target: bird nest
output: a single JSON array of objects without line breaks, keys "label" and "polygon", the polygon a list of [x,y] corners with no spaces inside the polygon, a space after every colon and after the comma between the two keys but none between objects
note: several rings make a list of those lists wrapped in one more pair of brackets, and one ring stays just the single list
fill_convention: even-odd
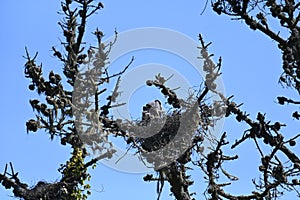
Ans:
[{"label": "bird nest", "polygon": [[186,151],[190,149],[193,143],[195,137],[199,137],[199,125],[201,120],[201,116],[199,112],[199,107],[196,103],[192,108],[188,109],[184,112],[174,111],[173,113],[164,115],[162,118],[156,118],[146,122],[142,120],[134,123],[123,123],[121,127],[122,130],[126,130],[126,132],[129,136],[126,143],[136,146],[138,151],[144,159],[145,158],[148,163],[154,164],[155,168],[161,167],[170,163],[181,157]]}]

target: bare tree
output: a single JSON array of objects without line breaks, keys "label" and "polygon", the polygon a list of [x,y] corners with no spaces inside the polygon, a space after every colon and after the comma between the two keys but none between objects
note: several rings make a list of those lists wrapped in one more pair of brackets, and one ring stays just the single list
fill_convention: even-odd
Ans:
[{"label": "bare tree", "polygon": [[[34,119],[30,119],[26,122],[27,132],[42,129],[52,138],[59,137],[62,145],[71,145],[72,157],[58,169],[62,175],[61,180],[51,183],[40,181],[32,188],[21,181],[10,162],[5,167],[4,173],[0,175],[0,182],[7,189],[12,189],[15,196],[26,200],[45,199],[87,199],[90,192],[90,186],[86,182],[90,177],[86,170],[102,159],[112,157],[115,152],[109,139],[110,134],[125,142],[148,163],[152,164],[158,175],[147,174],[143,180],[157,182],[157,191],[159,200],[165,181],[169,182],[171,192],[177,200],[185,200],[194,199],[194,193],[188,188],[195,183],[188,170],[195,168],[201,169],[205,175],[203,182],[208,186],[203,194],[206,199],[277,199],[286,192],[295,191],[300,198],[299,187],[300,162],[298,153],[291,150],[289,146],[295,146],[300,134],[286,140],[281,132],[282,122],[269,122],[265,114],[258,113],[256,119],[251,119],[231,97],[225,96],[217,90],[216,81],[221,74],[222,58],[215,62],[208,49],[211,44],[204,41],[203,37],[199,33],[199,56],[204,62],[205,82],[199,83],[201,87],[187,99],[180,99],[174,90],[168,87],[166,78],[158,74],[154,80],[144,80],[149,87],[156,87],[165,97],[167,102],[172,108],[171,112],[160,115],[165,121],[162,128],[153,135],[149,136],[159,122],[156,118],[146,117],[139,121],[124,121],[111,117],[110,112],[113,107],[123,105],[117,103],[119,85],[123,74],[134,60],[133,57],[119,73],[113,74],[108,73],[108,61],[110,49],[117,40],[117,31],[115,41],[105,45],[102,40],[103,34],[98,28],[93,33],[98,41],[95,46],[86,47],[83,43],[87,19],[105,6],[101,2],[97,3],[92,0],[66,0],[61,3],[61,13],[64,17],[60,24],[65,40],[62,44],[65,50],[61,51],[52,46],[53,54],[62,64],[63,76],[52,71],[44,78],[42,66],[36,63],[37,54],[31,57],[26,49],[25,75],[31,82],[28,89],[37,92],[41,99],[31,99],[30,103],[36,114]],[[219,14],[225,14],[239,20],[244,20],[249,27],[262,32],[278,43],[278,48],[282,50],[283,72],[279,79],[281,83],[300,91],[300,73],[299,69],[300,59],[300,39],[298,22],[300,18],[299,9],[300,4],[290,0],[281,1],[269,0],[254,1],[244,0],[220,0],[212,2],[212,9]],[[258,167],[261,174],[257,181],[253,181],[256,190],[249,194],[237,195],[226,192],[225,187],[239,179],[225,170],[224,164],[238,159],[238,155],[232,155],[224,150],[224,146],[231,145],[231,150],[247,141],[253,141],[262,160]],[[218,138],[211,137],[209,130],[219,118],[232,116],[236,117],[237,122],[246,123],[249,127],[236,141],[227,141],[225,132]],[[268,17],[278,19],[282,27],[290,31],[289,37],[284,39],[276,32],[272,31],[267,19]],[[300,104],[298,101],[283,97],[278,97],[278,103],[282,105],[287,103]],[[204,139],[208,139],[214,144],[207,154],[203,152]],[[209,94],[217,95],[220,100],[212,102],[205,101]],[[114,81],[114,89],[111,93],[107,91],[108,84]],[[89,161],[87,156],[91,152],[97,152],[97,156]],[[300,114],[296,111],[291,116],[299,120]],[[228,182],[220,182],[220,177],[225,177]],[[192,154],[200,155],[193,159]],[[104,95],[106,102],[100,100]],[[255,17],[250,15],[257,12]],[[267,147],[270,151],[264,152]]]}]

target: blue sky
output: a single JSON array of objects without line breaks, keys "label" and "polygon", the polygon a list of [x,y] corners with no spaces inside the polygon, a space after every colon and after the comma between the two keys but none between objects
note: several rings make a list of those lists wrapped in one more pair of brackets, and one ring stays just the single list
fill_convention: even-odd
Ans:
[{"label": "blue sky", "polygon": [[[131,0],[118,2],[103,1],[105,8],[89,20],[85,39],[87,45],[96,44],[96,39],[90,34],[97,26],[106,34],[106,38],[112,37],[115,29],[120,32],[142,27],[158,27],[171,29],[182,33],[197,41],[198,33],[202,34],[206,42],[212,41],[210,52],[216,54],[215,61],[221,55],[223,59],[222,77],[227,95],[235,95],[234,99],[239,103],[244,102],[242,109],[248,112],[254,120],[257,112],[267,113],[267,119],[276,121],[278,120],[291,125],[283,129],[285,137],[290,137],[298,132],[295,121],[291,120],[290,115],[296,108],[292,106],[280,106],[275,103],[277,96],[282,95],[297,96],[292,89],[284,89],[277,83],[281,72],[281,54],[275,43],[261,33],[252,31],[239,21],[233,21],[225,16],[218,16],[208,7],[202,16],[200,14],[206,2],[193,0],[188,2],[178,1],[146,1]],[[59,39],[62,39],[62,34],[57,22],[62,17],[56,13],[60,10],[60,1],[43,1],[31,0],[16,2],[3,0],[0,20],[1,30],[0,42],[2,46],[1,54],[2,76],[0,80],[2,95],[0,101],[2,108],[1,122],[2,126],[0,136],[2,143],[0,147],[0,171],[10,160],[14,165],[15,170],[19,172],[21,180],[33,185],[39,180],[54,181],[60,178],[57,168],[69,157],[69,148],[60,145],[60,140],[49,141],[49,136],[41,132],[37,133],[26,134],[25,122],[29,119],[35,117],[29,104],[29,99],[37,95],[27,89],[29,81],[24,78],[24,47],[27,46],[32,56],[36,51],[40,52],[37,61],[43,63],[43,67],[46,72],[52,70],[59,72],[61,65],[52,55],[51,46],[61,48]],[[142,178],[145,174],[133,174],[120,172],[99,164],[97,168],[92,171],[92,195],[90,199],[138,199],[142,198],[148,200],[156,198],[156,183],[144,183]],[[259,160],[253,143],[249,142],[237,148],[234,153],[239,152],[240,158],[239,162],[233,162],[229,169],[241,178],[241,183],[230,186],[228,190],[237,194],[249,191],[252,187],[251,178],[257,177],[257,164]],[[229,140],[241,135],[247,126],[235,123],[234,118],[228,118],[225,122],[224,131],[227,131]],[[0,199],[10,199],[11,192],[0,187]],[[150,62],[148,55],[137,54],[136,63]],[[201,195],[205,189],[199,182],[191,190]],[[169,194],[169,188],[165,186],[162,199],[173,199]],[[202,181],[202,174],[196,171],[192,173]],[[133,108],[131,112],[139,112],[140,108]],[[252,169],[254,173],[248,173]]]}]

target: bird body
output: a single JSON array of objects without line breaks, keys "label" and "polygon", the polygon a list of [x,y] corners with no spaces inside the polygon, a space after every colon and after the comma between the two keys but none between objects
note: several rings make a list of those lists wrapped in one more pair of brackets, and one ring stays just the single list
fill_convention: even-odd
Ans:
[{"label": "bird body", "polygon": [[148,103],[144,106],[143,107],[142,117],[142,121],[147,122],[148,122],[153,119],[158,119],[163,117],[164,112],[162,108],[161,103],[159,100],[155,100],[153,101]]}]

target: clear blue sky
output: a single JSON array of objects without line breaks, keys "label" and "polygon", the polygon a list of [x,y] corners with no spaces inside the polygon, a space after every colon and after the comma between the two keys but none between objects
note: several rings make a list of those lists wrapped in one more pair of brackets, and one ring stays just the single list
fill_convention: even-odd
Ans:
[{"label": "clear blue sky", "polygon": [[[90,34],[97,26],[109,37],[113,35],[115,28],[120,32],[136,28],[149,27],[159,27],[172,29],[187,35],[197,41],[198,33],[202,33],[206,42],[213,41],[210,52],[216,54],[216,61],[219,55],[223,57],[223,80],[227,95],[235,95],[235,101],[244,103],[242,109],[248,112],[254,120],[257,112],[267,113],[267,118],[275,121],[280,120],[285,123],[296,124],[290,118],[290,114],[294,110],[292,106],[286,107],[278,106],[275,102],[278,95],[286,94],[295,97],[295,92],[289,89],[283,89],[277,82],[281,71],[281,56],[276,44],[261,33],[252,31],[239,21],[231,21],[227,16],[218,16],[208,7],[202,16],[200,14],[206,2],[193,0],[188,2],[167,0],[163,1],[156,0],[148,1],[128,0],[130,1],[103,1],[105,8],[92,18],[88,23],[85,41],[89,44],[95,44],[96,40]],[[37,133],[26,134],[25,122],[31,118],[35,118],[28,100],[36,95],[27,89],[29,81],[24,78],[24,49],[26,45],[32,55],[37,51],[39,52],[38,61],[43,63],[44,71],[52,70],[59,71],[61,66],[52,55],[51,49],[53,45],[59,48],[62,33],[57,23],[61,16],[56,13],[60,10],[60,1],[44,1],[30,0],[17,2],[5,0],[2,2],[0,18],[1,32],[0,42],[2,51],[0,55],[2,76],[0,80],[2,94],[0,100],[2,106],[0,142],[0,172],[10,160],[14,165],[14,169],[19,172],[20,179],[32,185],[36,184],[38,180],[53,181],[60,179],[57,169],[69,156],[70,148],[61,146],[59,140],[50,141],[48,136],[41,131]],[[97,168],[92,171],[92,195],[89,199],[144,199],[149,200],[156,199],[156,184],[143,182],[142,178],[145,174],[133,174],[120,172],[99,164]],[[252,187],[251,178],[257,177],[257,162],[259,162],[253,143],[249,142],[237,148],[240,158],[239,162],[233,162],[230,171],[241,177],[241,182],[227,188],[237,194],[249,191]],[[234,118],[228,118],[225,122],[224,131],[228,132],[228,138],[232,139],[241,135],[247,126],[235,123]],[[291,137],[299,130],[291,126],[283,129],[285,137]],[[0,186],[0,199],[10,199],[11,192]],[[200,195],[205,191],[200,181],[190,190]],[[161,199],[171,199],[167,183]],[[202,175],[196,171],[193,178],[202,180]],[[281,199],[289,199],[287,196]],[[136,61],[142,64],[141,60]]]}]

